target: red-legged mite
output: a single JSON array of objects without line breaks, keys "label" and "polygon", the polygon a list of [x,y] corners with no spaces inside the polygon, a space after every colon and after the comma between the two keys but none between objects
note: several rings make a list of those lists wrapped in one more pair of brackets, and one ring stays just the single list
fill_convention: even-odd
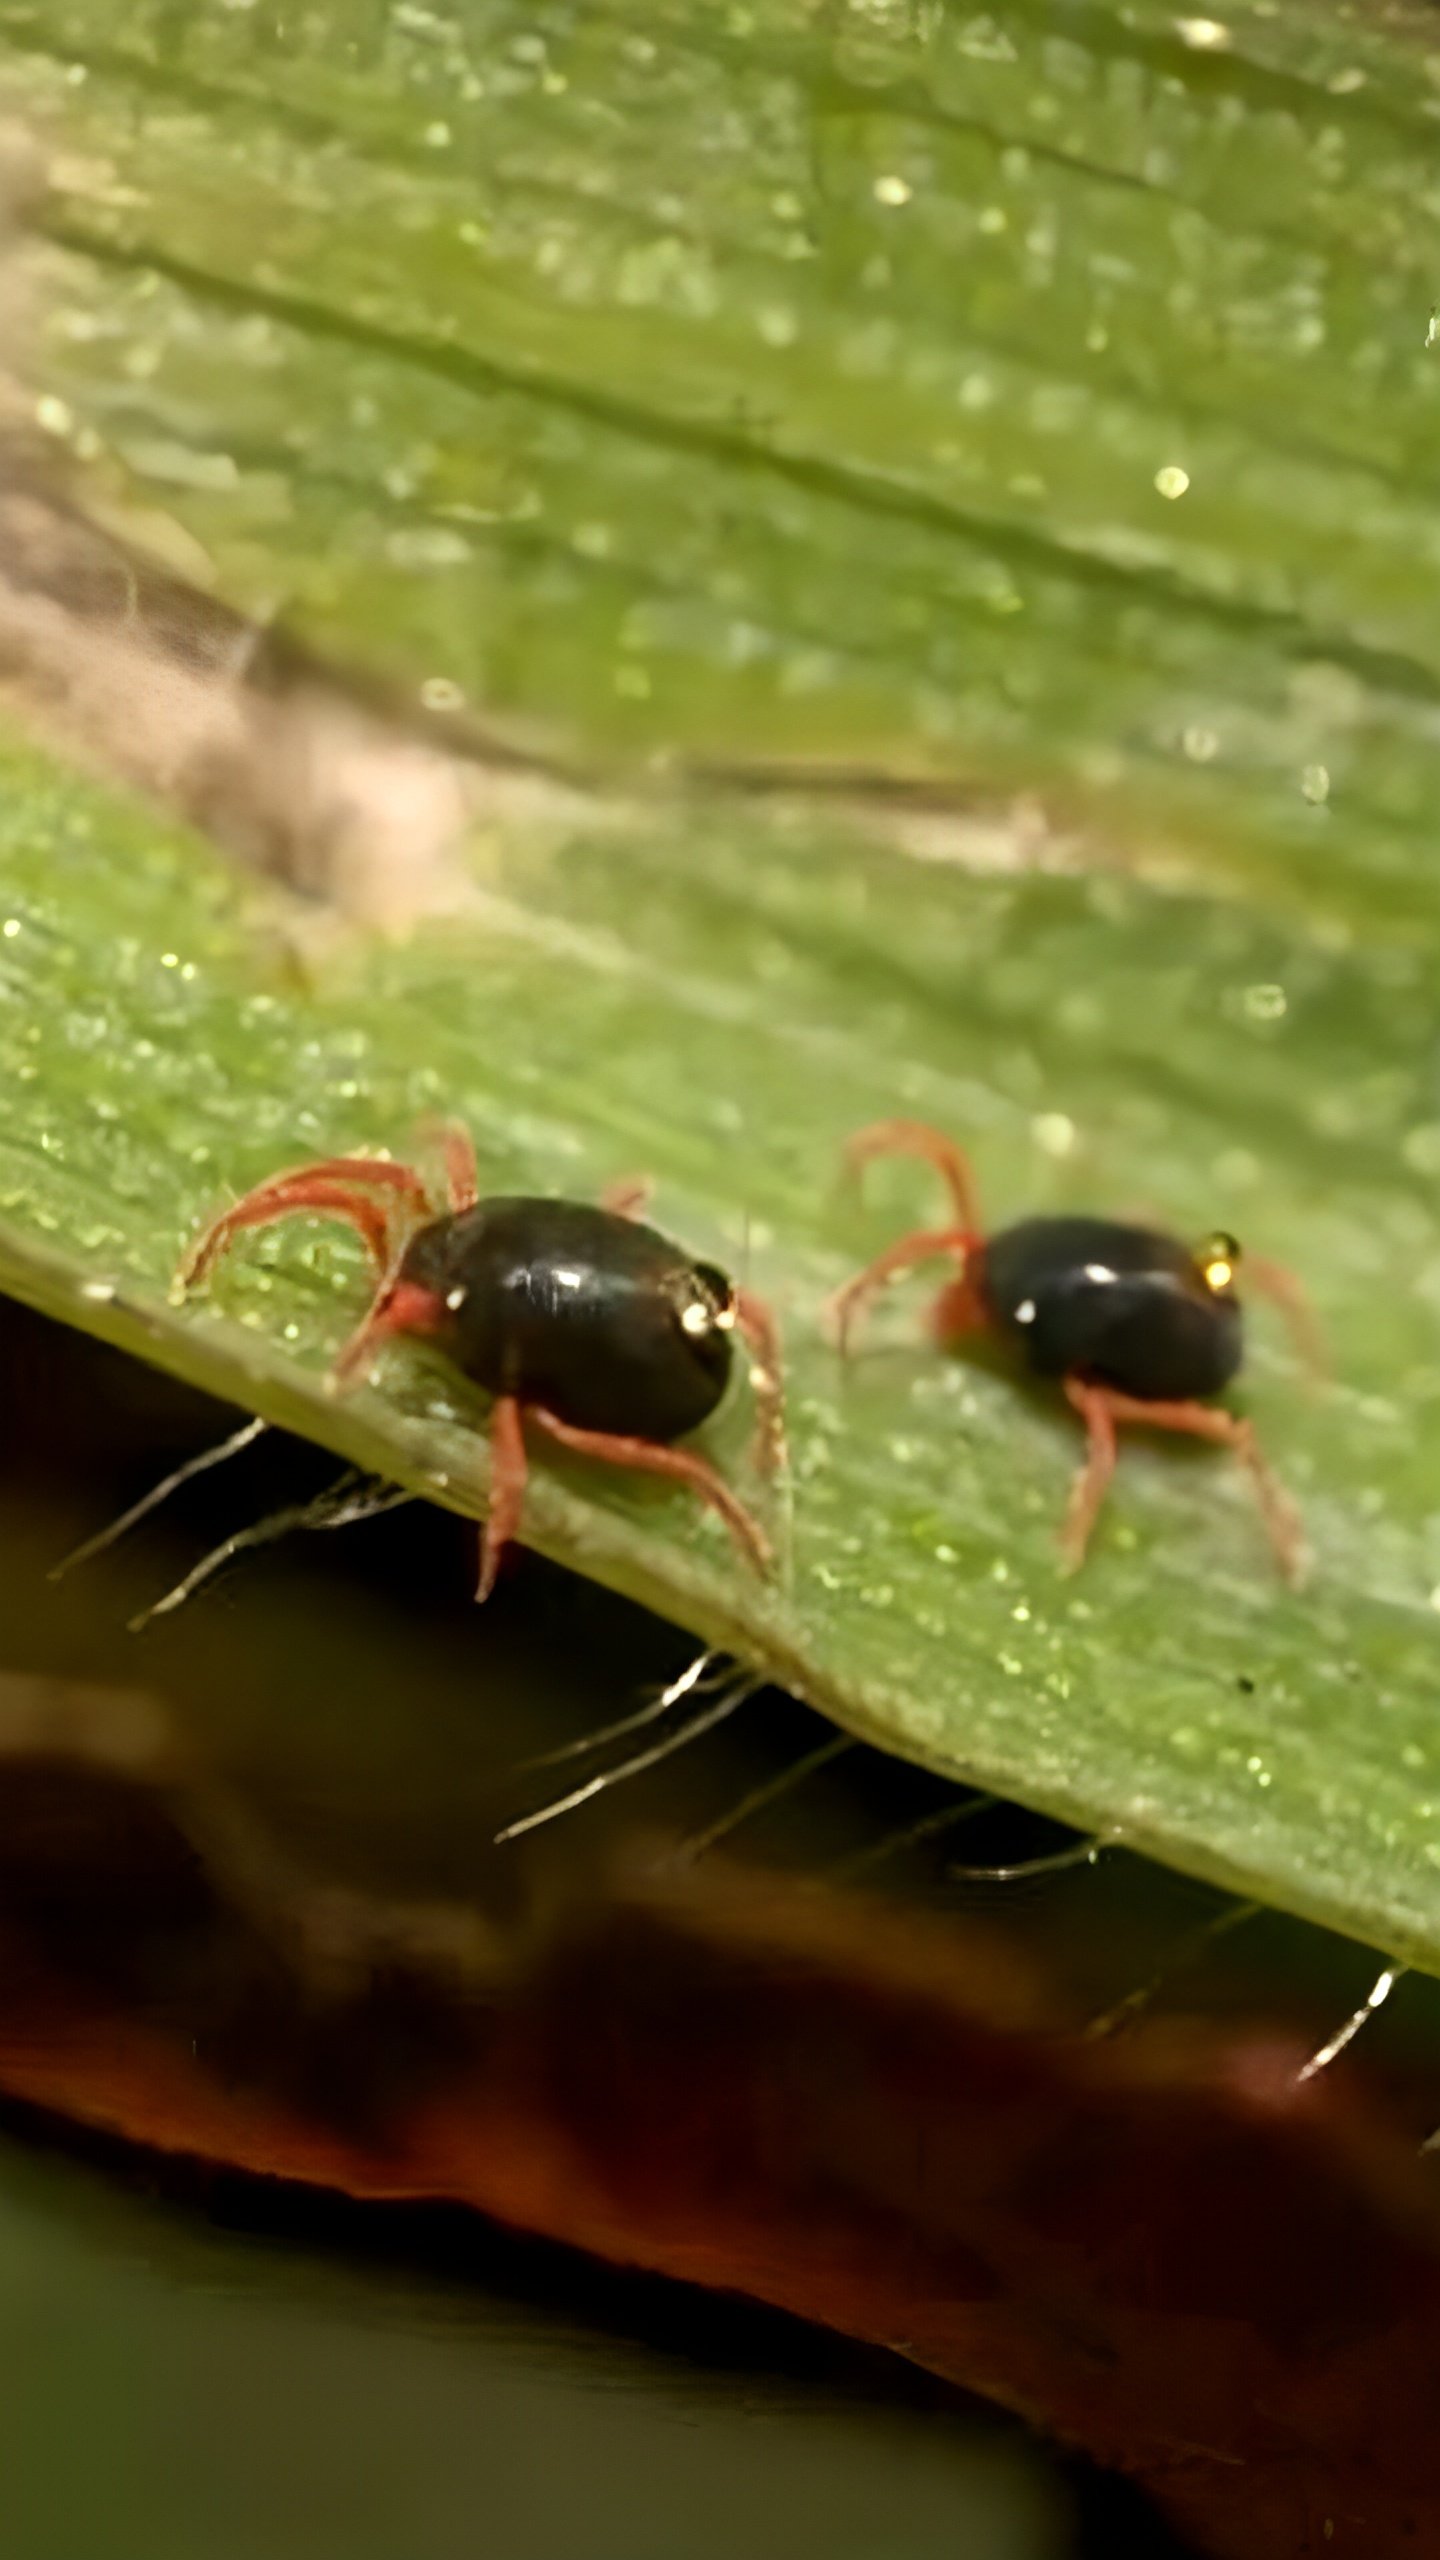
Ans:
[{"label": "red-legged mite", "polygon": [[432,1339],[462,1373],[490,1394],[491,1485],[477,1596],[489,1596],[505,1547],[518,1534],[527,1474],[526,1428],[578,1455],[643,1470],[685,1485],[720,1515],[744,1554],[762,1571],[772,1562],[764,1533],[716,1469],[701,1454],[672,1445],[711,1417],[728,1385],[736,1332],[750,1345],[763,1459],[774,1465],[781,1449],[780,1369],[776,1331],[764,1303],[639,1220],[647,1186],[627,1183],[597,1205],[547,1197],[480,1197],[473,1145],[463,1129],[443,1131],[446,1182],[443,1203],[417,1170],[382,1158],[335,1157],[272,1176],[209,1224],[186,1256],[177,1278],[182,1290],[205,1278],[239,1232],[299,1213],[337,1217],[358,1229],[375,1266],[378,1284],[369,1311],[335,1361],[336,1387],[358,1383],[385,1341],[402,1334]]},{"label": "red-legged mite", "polygon": [[[845,1350],[856,1313],[882,1284],[929,1257],[950,1257],[960,1268],[933,1305],[933,1333],[945,1348],[980,1328],[1001,1336],[1034,1375],[1058,1381],[1087,1428],[1088,1450],[1072,1490],[1061,1537],[1065,1561],[1072,1570],[1082,1561],[1115,1466],[1117,1424],[1141,1424],[1222,1444],[1234,1451],[1251,1476],[1280,1570],[1293,1583],[1300,1576],[1301,1540],[1298,1517],[1263,1457],[1249,1420],[1205,1402],[1228,1387],[1243,1362],[1243,1314],[1236,1284],[1242,1253],[1234,1238],[1217,1232],[1196,1250],[1149,1227],[1084,1216],[1037,1216],[985,1235],[972,1170],[958,1145],[923,1124],[893,1119],[858,1132],[846,1150],[852,1168],[888,1152],[920,1156],[936,1168],[948,1190],[952,1214],[947,1224],[903,1236],[846,1285],[832,1301],[838,1342]],[[1296,1280],[1279,1266],[1250,1257],[1246,1277],[1282,1305],[1309,1360],[1319,1358],[1313,1317]]]}]

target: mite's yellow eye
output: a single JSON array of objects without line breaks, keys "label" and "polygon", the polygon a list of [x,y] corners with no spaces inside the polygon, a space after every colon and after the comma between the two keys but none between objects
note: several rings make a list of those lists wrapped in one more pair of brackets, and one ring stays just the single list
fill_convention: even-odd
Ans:
[{"label": "mite's yellow eye", "polygon": [[1234,1280],[1241,1257],[1241,1249],[1235,1238],[1223,1232],[1218,1232],[1206,1240],[1196,1258],[1201,1277],[1211,1291],[1218,1293],[1228,1288]]}]

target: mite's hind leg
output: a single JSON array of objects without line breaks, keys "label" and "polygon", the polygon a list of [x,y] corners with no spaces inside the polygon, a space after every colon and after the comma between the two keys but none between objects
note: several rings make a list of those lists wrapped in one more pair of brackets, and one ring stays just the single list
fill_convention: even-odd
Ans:
[{"label": "mite's hind leg", "polygon": [[612,1214],[627,1218],[641,1219],[648,1210],[655,1188],[653,1178],[645,1174],[620,1178],[606,1185],[600,1195],[600,1205]]},{"label": "mite's hind leg", "polygon": [[570,1425],[542,1407],[526,1406],[524,1417],[564,1448],[577,1455],[657,1475],[686,1486],[719,1515],[748,1560],[762,1572],[769,1572],[772,1560],[768,1539],[717,1470],[699,1454],[635,1436],[594,1432]]},{"label": "mite's hind leg", "polygon": [[481,1536],[480,1568],[476,1594],[477,1603],[485,1601],[493,1590],[505,1549],[516,1539],[520,1526],[528,1469],[521,1405],[512,1395],[496,1399],[490,1422],[490,1488],[488,1512]]},{"label": "mite's hind leg", "polygon": [[742,1285],[735,1290],[736,1323],[750,1353],[750,1379],[756,1407],[756,1424],[753,1456],[763,1471],[772,1476],[782,1473],[786,1460],[783,1376],[778,1325],[766,1300]]},{"label": "mite's hind leg", "polygon": [[1279,1570],[1292,1587],[1301,1579],[1302,1537],[1299,1515],[1261,1452],[1252,1422],[1221,1408],[1190,1401],[1147,1401],[1073,1377],[1064,1381],[1067,1398],[1086,1423],[1089,1445],[1087,1457],[1074,1486],[1061,1540],[1071,1570],[1081,1562],[1115,1464],[1115,1425],[1134,1424],[1202,1439],[1229,1448],[1249,1473]]},{"label": "mite's hind leg", "polygon": [[1087,1455],[1072,1484],[1059,1540],[1065,1569],[1072,1572],[1080,1567],[1114,1472],[1116,1457],[1114,1417],[1107,1391],[1073,1378],[1065,1380],[1065,1394],[1086,1425]]}]

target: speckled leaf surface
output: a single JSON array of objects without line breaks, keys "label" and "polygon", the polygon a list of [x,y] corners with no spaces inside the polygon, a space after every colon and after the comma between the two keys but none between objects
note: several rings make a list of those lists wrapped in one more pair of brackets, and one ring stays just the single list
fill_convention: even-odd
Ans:
[{"label": "speckled leaf surface", "polygon": [[[484,1488],[477,1408],[408,1355],[348,1406],[319,1384],[361,1288],[345,1242],[293,1233],[256,1245],[193,1310],[164,1298],[179,1244],[217,1200],[313,1149],[406,1144],[416,1116],[445,1107],[472,1122],[490,1179],[582,1191],[646,1165],[663,1225],[767,1287],[785,1320],[792,1368],[794,1559],[788,1590],[760,1590],[686,1507],[573,1473],[536,1480],[536,1542],[743,1652],[866,1736],[1440,1968],[1439,1128],[1432,835],[1440,789],[1434,459],[1440,376],[1426,336],[1440,252],[1440,84],[1419,36],[1300,12],[1181,22],[1149,9],[671,8],[237,8],[0,2],[10,90],[53,147],[41,425],[203,547],[222,593],[420,694],[554,736],[633,795],[624,812],[486,844],[475,918],[332,963],[300,988],[201,848],[13,751],[0,804],[4,1285],[465,1508]],[[1205,1453],[1133,1449],[1084,1578],[1058,1581],[1052,1537],[1075,1447],[1066,1419],[995,1372],[932,1357],[897,1301],[845,1380],[816,1331],[823,1292],[930,1200],[913,1168],[887,1171],[862,1209],[833,1186],[846,1131],[900,1108],[967,1136],[995,1217],[1051,1205],[1146,1207],[1188,1233],[1221,1221],[1307,1273],[1333,1339],[1337,1385],[1310,1397],[1263,1321],[1245,1394],[1310,1526],[1315,1570],[1301,1597],[1277,1590],[1242,1487]],[[822,764],[1049,796],[1110,869],[974,877],[769,801],[632,801],[649,757],[688,767]],[[744,1474],[738,1410],[714,1444]]]},{"label": "speckled leaf surface", "polygon": [[[404,1352],[352,1406],[326,1400],[320,1372],[363,1297],[358,1255],[322,1233],[277,1232],[231,1263],[207,1303],[172,1311],[164,1290],[180,1244],[217,1200],[307,1151],[405,1142],[416,1117],[443,1105],[473,1125],[489,1180],[587,1192],[638,1163],[658,1177],[657,1216],[696,1248],[734,1264],[746,1253],[788,1332],[794,1457],[792,1590],[767,1593],[685,1505],[577,1476],[538,1479],[530,1517],[536,1541],[753,1657],[864,1735],[1416,1955],[1440,1962],[1440,1727],[1436,1726],[1435,1289],[1440,1247],[1430,1174],[1434,1002],[1421,959],[1393,948],[1338,950],[1221,906],[1112,882],[977,880],[845,843],[713,822],[649,841],[583,834],[533,863],[516,851],[473,928],[438,930],[293,993],[264,968],[220,874],[137,818],[11,762],[0,821],[0,1060],[10,1104],[0,1150],[5,1284],[466,1508],[482,1491],[478,1406]],[[896,1301],[845,1378],[816,1329],[821,1295],[925,1195],[912,1169],[893,1168],[863,1211],[835,1194],[836,1148],[860,1119],[915,1108],[969,1134],[995,1212],[1080,1201],[1141,1202],[1186,1229],[1223,1214],[1313,1275],[1343,1383],[1314,1399],[1260,1327],[1249,1402],[1308,1515],[1316,1566],[1302,1597],[1278,1589],[1242,1485],[1206,1455],[1134,1450],[1085,1576],[1060,1582],[1052,1540],[1075,1445],[1065,1419],[1003,1378],[932,1356]],[[716,1445],[740,1474],[746,1430],[739,1405],[716,1424]]]},{"label": "speckled leaf surface", "polygon": [[670,0],[640,16],[572,0],[469,0],[436,9],[381,0],[134,0],[0,0],[0,44],[18,105],[55,144],[49,370],[55,433],[111,452],[206,545],[224,590],[394,674],[615,754],[825,761],[1039,784],[1106,813],[1136,861],[1182,863],[1407,928],[1433,863],[1440,351],[1426,340],[1440,266],[1440,55],[1415,28],[1264,1],[1220,21],[1068,1],[974,13],[924,0],[765,0],[739,8]]}]

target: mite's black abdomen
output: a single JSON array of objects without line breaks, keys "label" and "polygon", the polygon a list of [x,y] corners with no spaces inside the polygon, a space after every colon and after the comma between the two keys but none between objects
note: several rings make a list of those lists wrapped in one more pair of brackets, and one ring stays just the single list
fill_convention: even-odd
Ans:
[{"label": "mite's black abdomen", "polygon": [[1176,1240],[1142,1228],[1084,1217],[1037,1217],[1017,1223],[985,1241],[980,1283],[994,1322],[1018,1345],[1031,1368],[1045,1377],[1076,1373],[1146,1401],[1185,1400],[1213,1395],[1227,1385],[1240,1366],[1243,1350],[1242,1310],[1232,1291],[1210,1288],[1189,1252]]},{"label": "mite's black abdomen", "polygon": [[546,1198],[493,1198],[421,1229],[406,1251],[401,1274],[441,1299],[446,1313],[435,1335],[458,1368],[488,1391],[545,1407],[578,1428],[668,1442],[697,1427],[716,1407],[729,1379],[733,1306],[725,1275],[690,1259],[649,1226],[589,1204]]}]

